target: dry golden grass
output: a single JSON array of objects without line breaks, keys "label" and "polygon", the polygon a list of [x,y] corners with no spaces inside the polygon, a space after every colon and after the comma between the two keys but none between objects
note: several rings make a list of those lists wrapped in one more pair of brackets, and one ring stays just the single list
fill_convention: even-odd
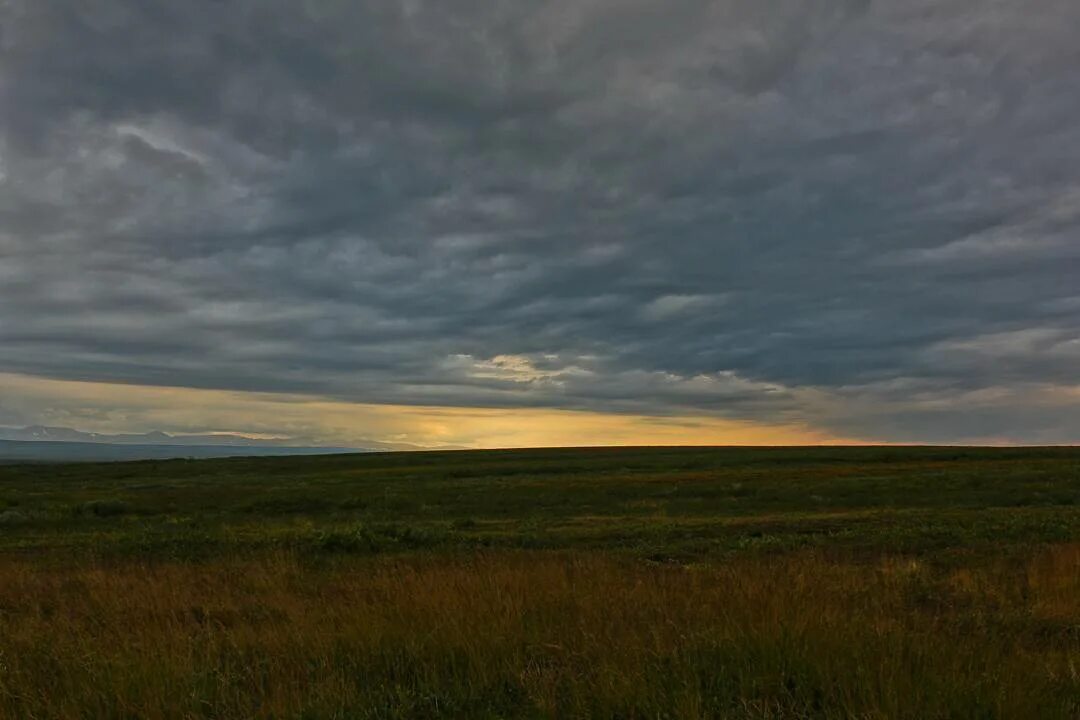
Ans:
[{"label": "dry golden grass", "polygon": [[813,552],[690,566],[660,565],[602,554],[513,552],[361,558],[318,563],[285,553],[246,560],[92,564],[0,558],[0,718],[432,718],[436,717],[641,718],[1080,718],[1080,544],[1038,550],[1025,561],[1004,560],[965,567],[931,567],[909,558],[886,558],[878,562],[837,561]]}]

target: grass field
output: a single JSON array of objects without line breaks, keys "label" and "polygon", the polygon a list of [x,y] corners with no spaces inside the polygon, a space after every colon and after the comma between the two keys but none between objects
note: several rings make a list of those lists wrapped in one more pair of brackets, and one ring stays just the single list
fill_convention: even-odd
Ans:
[{"label": "grass field", "polygon": [[0,467],[0,718],[1080,718],[1080,450],[912,448],[710,449],[691,448],[472,452]]}]

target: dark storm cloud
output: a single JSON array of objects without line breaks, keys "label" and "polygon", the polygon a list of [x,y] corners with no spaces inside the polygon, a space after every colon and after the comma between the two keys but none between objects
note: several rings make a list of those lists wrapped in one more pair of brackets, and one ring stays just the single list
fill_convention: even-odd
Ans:
[{"label": "dark storm cloud", "polygon": [[[1072,0],[1025,2],[800,0],[480,2],[194,2],[6,0],[0,4],[0,370],[58,377],[234,389],[307,392],[369,402],[507,406],[530,405],[662,413],[702,411],[740,418],[800,421],[877,439],[946,440],[994,436],[1064,442],[1080,420],[1075,384],[1080,362],[1080,96],[1075,89],[1080,9]],[[1046,387],[1075,393],[1047,410]]]}]

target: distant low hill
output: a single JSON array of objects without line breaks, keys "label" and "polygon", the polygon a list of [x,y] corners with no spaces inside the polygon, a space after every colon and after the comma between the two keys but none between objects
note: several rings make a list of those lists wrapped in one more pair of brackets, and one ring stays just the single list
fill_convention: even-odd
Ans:
[{"label": "distant low hill", "polygon": [[253,438],[238,434],[219,433],[211,434],[171,434],[159,431],[137,434],[106,434],[86,432],[66,427],[36,425],[18,428],[0,427],[0,440],[19,441],[35,441],[122,444],[127,445],[172,445],[195,446],[241,446],[264,447],[289,445],[286,440]]},{"label": "distant low hill", "polygon": [[196,458],[200,459],[251,456],[281,456],[356,453],[372,451],[367,449],[323,447],[262,446],[252,445],[196,445],[164,444],[160,445],[114,444],[99,442],[20,441],[0,440],[0,463],[23,462],[97,462],[181,458]]},{"label": "distant low hill", "polygon": [[233,434],[173,435],[162,432],[152,432],[140,434],[108,434],[90,433],[63,427],[32,426],[20,428],[0,428],[0,461],[12,462],[101,461],[176,458],[212,458],[238,456],[275,456],[329,454],[368,452],[384,448],[355,448],[287,445],[283,441],[252,438]]}]

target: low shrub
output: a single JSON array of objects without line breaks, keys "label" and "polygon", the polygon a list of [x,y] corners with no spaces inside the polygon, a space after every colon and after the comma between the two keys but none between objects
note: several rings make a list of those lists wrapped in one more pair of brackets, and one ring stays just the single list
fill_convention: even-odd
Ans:
[{"label": "low shrub", "polygon": [[117,499],[99,499],[81,503],[74,508],[74,515],[82,517],[92,517],[105,518],[121,516],[131,513],[133,509],[130,503],[126,501]]},{"label": "low shrub", "polygon": [[317,551],[328,553],[375,553],[399,550],[418,549],[432,547],[446,543],[450,537],[446,532],[433,528],[394,524],[375,524],[358,523],[346,528],[318,532],[314,538],[314,546]]}]

